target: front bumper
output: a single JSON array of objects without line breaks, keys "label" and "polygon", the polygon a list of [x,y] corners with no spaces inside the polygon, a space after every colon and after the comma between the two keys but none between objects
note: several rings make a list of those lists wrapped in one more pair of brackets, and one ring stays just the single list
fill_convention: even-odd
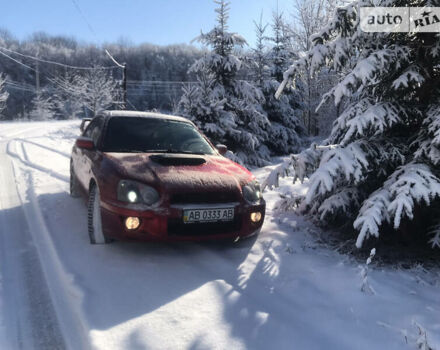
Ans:
[{"label": "front bumper", "polygon": [[[241,203],[231,203],[234,207],[234,222],[219,223],[183,224],[183,212],[184,208],[179,206],[164,208],[158,208],[154,210],[134,210],[113,205],[105,202],[101,202],[101,212],[103,233],[106,237],[121,240],[162,241],[162,242],[181,241],[200,241],[245,238],[258,234],[264,221],[265,213],[265,203],[263,199],[258,205],[252,205]],[[140,226],[135,230],[127,230],[124,224],[124,219],[131,216],[140,218]],[[261,212],[262,216],[261,220],[257,223],[250,222],[250,214],[257,211]],[[190,205],[186,203],[185,207],[199,208],[204,205],[198,204]],[[225,206],[224,202],[220,206]]]}]

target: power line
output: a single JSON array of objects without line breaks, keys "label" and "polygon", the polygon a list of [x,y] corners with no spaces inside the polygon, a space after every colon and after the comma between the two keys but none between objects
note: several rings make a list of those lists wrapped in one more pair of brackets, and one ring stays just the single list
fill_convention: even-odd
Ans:
[{"label": "power line", "polygon": [[71,94],[75,92],[74,89],[73,89],[67,85],[66,85],[62,82],[57,81],[57,78],[52,76],[54,78],[46,78],[55,85],[57,86],[66,92]]},{"label": "power line", "polygon": [[[117,66],[118,68],[122,68],[122,78],[123,98],[123,102],[122,106],[123,110],[126,106],[127,102],[127,73],[126,68],[127,70],[126,64],[121,64],[115,60],[113,56],[110,54],[108,50],[105,50],[106,53],[110,58]],[[81,16],[91,32],[95,37],[98,40],[96,33],[89,21],[88,21],[81,8],[76,0],[71,0],[73,3],[75,7]]]},{"label": "power line", "polygon": [[[176,89],[184,84],[195,84],[198,82],[188,81],[184,82],[180,81],[161,81],[155,80],[153,81],[130,81],[128,82],[137,93],[129,93],[133,96],[145,96],[145,93],[153,93],[157,96],[169,96],[171,92],[176,92]],[[71,93],[73,92],[71,87],[67,85],[62,81],[60,81],[54,76],[48,72],[46,73],[51,77],[47,77],[48,80],[66,92]],[[88,69],[97,69],[95,68],[75,67],[62,64],[55,62],[38,59],[38,58],[26,55],[4,48],[2,49],[15,53],[21,56],[30,58],[49,63],[57,64],[71,68]],[[5,82],[12,88],[31,92],[35,92],[34,88],[30,86],[21,85],[16,82],[10,81]],[[8,55],[0,50],[0,54],[10,59],[16,63],[36,72],[36,69],[25,64]],[[136,107],[127,98],[127,101],[132,107],[136,109]],[[119,68],[119,66],[115,66],[113,67],[104,67],[107,68]]]},{"label": "power line", "polygon": [[137,111],[137,109],[129,99],[127,97],[127,101],[134,109],[135,110]]},{"label": "power line", "polygon": [[1,54],[6,57],[19,64],[20,65],[24,66],[25,67],[34,71],[36,71],[35,69],[15,59],[1,51],[0,50],[0,54]]},{"label": "power line", "polygon": [[[68,87],[70,86],[64,86],[65,84],[60,83],[62,82],[58,82],[56,77],[49,73],[47,73],[48,75],[52,77],[52,79],[48,77],[47,79],[55,85],[57,86],[66,92],[71,93],[73,92],[71,88]],[[36,69],[25,64],[21,62],[6,54],[0,50],[0,54],[10,59],[16,63],[23,66],[36,72]],[[21,87],[17,87],[15,88],[21,88],[23,91],[23,88]],[[36,90],[33,90],[31,91],[34,92]],[[29,90],[26,91],[30,91],[32,90]]]},{"label": "power line", "polygon": [[33,86],[29,86],[29,85],[16,82],[9,80],[5,80],[5,86],[13,87],[18,88],[29,91],[35,91],[35,89]]},{"label": "power line", "polygon": [[85,16],[79,5],[76,0],[72,0],[72,2],[82,18],[87,25],[92,34],[97,38],[96,33],[90,23]]},{"label": "power line", "polygon": [[24,85],[15,83],[13,82],[5,81],[5,84],[8,85],[20,87],[28,89],[33,89],[29,87]]},{"label": "power line", "polygon": [[32,90],[26,88],[23,88],[18,86],[7,84],[6,84],[8,88],[21,91],[30,92],[34,93],[36,91]]},{"label": "power line", "polygon": [[[8,58],[20,65],[21,65],[33,71],[38,72],[32,67],[28,66],[25,64],[17,60],[6,54],[0,50],[0,54],[3,55]],[[53,79],[48,78],[48,80],[57,85],[61,88],[67,92],[71,92],[59,83],[57,82],[55,77],[52,74],[48,73],[48,75],[52,76]]]},{"label": "power line", "polygon": [[13,84],[18,85],[32,89],[34,89],[34,86],[26,83],[24,82],[20,82],[12,80],[8,78],[4,80],[6,81],[4,82]]},{"label": "power line", "polygon": [[4,50],[11,53],[37,61],[45,63],[52,64],[60,66],[67,68],[82,70],[99,70],[99,69],[103,70],[119,68],[118,66],[113,66],[105,67],[101,66],[95,67],[82,67],[69,65],[53,61],[52,61],[41,59],[37,57],[24,54],[14,51],[4,47],[0,47],[0,50]]},{"label": "power line", "polygon": [[110,57],[110,58],[117,66],[121,68],[125,68],[125,66],[117,62],[113,56],[111,55],[107,49],[105,49],[106,54]]},{"label": "power line", "polygon": [[10,81],[5,81],[5,86],[6,86],[13,89],[25,91],[31,92],[35,92],[35,88],[20,84]]},{"label": "power line", "polygon": [[[36,72],[37,71],[33,68],[11,57],[4,53],[5,52],[0,51],[0,53],[18,64],[23,66]],[[49,74],[50,75],[54,78],[53,79],[49,78],[47,79],[65,91],[71,93],[72,91],[63,86],[59,83],[57,82],[55,77],[53,75]],[[31,91],[35,91],[35,88],[34,90]]]},{"label": "power line", "polygon": [[122,68],[122,81],[123,97],[123,101],[122,108],[124,109],[126,108],[127,100],[127,68],[125,63],[123,64],[121,64],[118,62],[116,60],[110,53],[107,49],[105,51],[106,53],[115,64],[121,68]]}]

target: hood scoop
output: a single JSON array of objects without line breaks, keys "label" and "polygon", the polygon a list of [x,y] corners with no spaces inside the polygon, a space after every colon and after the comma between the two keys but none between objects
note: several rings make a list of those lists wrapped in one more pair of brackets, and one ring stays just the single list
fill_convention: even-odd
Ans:
[{"label": "hood scoop", "polygon": [[161,165],[166,166],[195,166],[200,165],[206,163],[206,160],[202,157],[196,157],[192,155],[185,155],[165,154],[161,154],[159,155],[151,155],[149,158],[153,161]]}]

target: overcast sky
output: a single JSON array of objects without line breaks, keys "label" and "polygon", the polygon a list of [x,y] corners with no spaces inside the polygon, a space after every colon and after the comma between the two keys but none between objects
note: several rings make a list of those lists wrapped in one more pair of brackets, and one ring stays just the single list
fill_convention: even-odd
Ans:
[{"label": "overcast sky", "polygon": [[[201,30],[206,31],[212,28],[215,21],[214,5],[213,0],[35,0],[17,0],[13,1],[3,1],[0,13],[0,27],[8,30],[19,39],[24,39],[36,31],[43,31],[51,34],[72,36],[80,40],[96,43],[111,42],[117,41],[121,38],[127,39],[135,44],[146,42],[157,44],[189,43]],[[253,21],[258,19],[262,10],[264,20],[269,20],[273,11],[277,6],[277,0],[231,0],[230,30],[242,34],[249,42],[253,46],[255,38]],[[278,0],[278,8],[290,17],[293,0]]]}]

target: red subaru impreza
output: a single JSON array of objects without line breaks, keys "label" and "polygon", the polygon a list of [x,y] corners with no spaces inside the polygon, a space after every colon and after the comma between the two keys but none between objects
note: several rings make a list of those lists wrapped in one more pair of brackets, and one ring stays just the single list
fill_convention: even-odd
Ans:
[{"label": "red subaru impreza", "polygon": [[85,195],[88,199],[88,233],[92,244],[105,243],[115,239],[130,239],[150,241],[164,241],[230,239],[235,240],[251,236],[258,233],[263,223],[265,214],[265,202],[261,194],[259,184],[251,173],[241,166],[222,156],[226,151],[226,146],[218,145],[216,149],[207,138],[201,134],[192,122],[184,118],[154,113],[127,111],[107,111],[93,118],[73,146],[70,167],[70,194],[75,197]]}]

